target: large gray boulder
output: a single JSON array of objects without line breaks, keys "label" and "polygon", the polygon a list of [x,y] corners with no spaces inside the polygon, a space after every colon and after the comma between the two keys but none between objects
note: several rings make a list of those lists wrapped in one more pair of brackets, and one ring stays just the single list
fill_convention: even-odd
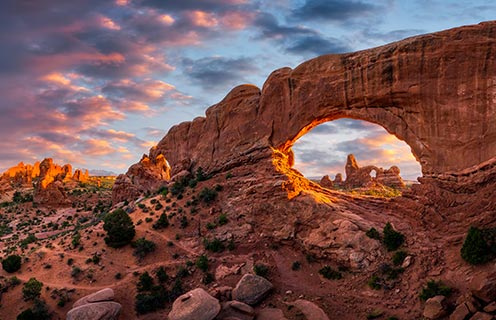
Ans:
[{"label": "large gray boulder", "polygon": [[315,304],[309,301],[301,299],[299,299],[289,304],[292,305],[298,309],[304,314],[307,319],[318,320],[329,320],[329,318],[322,309]]},{"label": "large gray boulder", "polygon": [[75,308],[82,305],[90,303],[100,302],[107,301],[113,301],[114,299],[114,291],[110,288],[106,288],[91,294],[83,297],[78,300],[74,303],[72,307]]},{"label": "large gray boulder", "polygon": [[177,298],[172,305],[172,309],[168,316],[170,320],[211,320],[215,318],[221,309],[219,301],[210,295],[204,290],[200,288],[197,288],[186,293]]},{"label": "large gray boulder", "polygon": [[236,300],[245,303],[249,305],[255,305],[262,301],[270,291],[274,287],[269,281],[262,277],[256,275],[250,274],[245,274],[239,281],[236,286],[233,290],[232,295],[233,300]]},{"label": "large gray boulder", "polygon": [[101,302],[84,304],[70,310],[67,314],[66,320],[114,320],[118,319],[121,309],[122,308],[120,304],[115,302],[110,302]]}]

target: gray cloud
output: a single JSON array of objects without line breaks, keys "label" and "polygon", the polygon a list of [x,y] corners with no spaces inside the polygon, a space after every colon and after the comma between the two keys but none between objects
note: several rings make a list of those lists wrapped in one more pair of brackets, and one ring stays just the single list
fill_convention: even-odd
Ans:
[{"label": "gray cloud", "polygon": [[217,88],[221,87],[226,88],[232,87],[239,84],[246,76],[258,70],[253,61],[247,58],[241,58],[233,59],[222,57],[207,57],[196,60],[188,59],[184,59],[183,63],[185,74],[206,89]]},{"label": "gray cloud", "polygon": [[302,20],[323,20],[341,22],[375,13],[381,9],[380,7],[366,2],[349,0],[306,0],[302,6],[292,11],[291,16],[293,19]]}]

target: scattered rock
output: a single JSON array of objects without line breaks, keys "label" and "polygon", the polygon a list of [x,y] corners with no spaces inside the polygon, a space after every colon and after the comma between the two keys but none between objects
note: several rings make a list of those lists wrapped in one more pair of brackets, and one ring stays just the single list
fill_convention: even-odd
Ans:
[{"label": "scattered rock", "polygon": [[409,255],[404,259],[404,260],[401,266],[402,268],[406,268],[410,266],[413,261],[413,257]]},{"label": "scattered rock", "polygon": [[269,281],[262,277],[256,275],[250,274],[245,274],[240,280],[237,284],[235,288],[233,289],[232,296],[234,300],[240,301],[250,305],[255,305],[262,301],[265,297],[270,291],[274,287]]},{"label": "scattered rock", "polygon": [[297,308],[305,315],[306,319],[317,320],[329,320],[329,318],[322,309],[312,302],[305,300],[299,299],[289,304],[296,307]]},{"label": "scattered rock", "polygon": [[170,320],[211,320],[216,317],[221,309],[219,301],[210,295],[204,290],[200,288],[197,288],[186,293],[177,298],[174,302],[171,310],[168,316]]},{"label": "scattered rock", "polygon": [[67,314],[66,320],[114,320],[118,319],[121,309],[122,308],[120,304],[115,302],[100,302],[96,303],[90,303],[79,306],[70,310]]},{"label": "scattered rock", "polygon": [[253,320],[255,315],[254,309],[250,306],[244,303],[237,301],[229,301],[221,304],[221,310],[216,319],[225,320],[231,318],[236,318],[240,320]]},{"label": "scattered rock", "polygon": [[462,304],[457,306],[454,312],[450,315],[449,320],[464,320],[471,314],[468,308],[465,304]]},{"label": "scattered rock", "polygon": [[482,312],[478,312],[472,316],[469,320],[494,320],[494,316],[490,314]]},{"label": "scattered rock", "polygon": [[235,265],[230,267],[221,264],[216,268],[215,275],[215,279],[217,280],[221,280],[228,276],[233,275],[239,274],[240,270],[242,266],[240,265]]},{"label": "scattered rock", "polygon": [[[496,313],[496,301],[493,302],[489,304],[485,307],[484,307],[483,311],[487,312],[488,313]],[[495,298],[496,300],[496,297]]]},{"label": "scattered rock", "polygon": [[423,316],[429,319],[438,319],[446,315],[447,311],[447,305],[445,296],[440,296],[440,295],[429,299],[426,301],[424,309]]}]

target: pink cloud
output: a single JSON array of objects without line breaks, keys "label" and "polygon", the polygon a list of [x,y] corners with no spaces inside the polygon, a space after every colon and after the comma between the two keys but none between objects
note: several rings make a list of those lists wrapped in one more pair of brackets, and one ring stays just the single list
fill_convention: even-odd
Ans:
[{"label": "pink cloud", "polygon": [[214,14],[203,11],[197,10],[193,11],[188,11],[184,16],[188,17],[192,24],[193,24],[200,27],[210,28],[214,27],[218,25],[218,21]]},{"label": "pink cloud", "polygon": [[226,27],[232,30],[240,30],[245,28],[251,23],[252,23],[255,18],[255,14],[250,12],[235,11],[233,12],[226,12],[220,19],[222,24]]}]

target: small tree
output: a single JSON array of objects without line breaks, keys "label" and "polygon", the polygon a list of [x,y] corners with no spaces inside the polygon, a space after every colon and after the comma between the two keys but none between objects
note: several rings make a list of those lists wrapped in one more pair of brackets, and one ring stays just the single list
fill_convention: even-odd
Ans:
[{"label": "small tree", "polygon": [[21,257],[18,255],[11,255],[2,261],[2,266],[5,271],[9,273],[11,273],[15,272],[19,270],[21,266]]},{"label": "small tree", "polygon": [[461,249],[461,256],[464,260],[473,265],[486,263],[492,259],[492,254],[489,246],[484,238],[483,231],[475,227],[470,227],[465,240]]},{"label": "small tree", "polygon": [[33,300],[40,297],[42,286],[43,288],[43,283],[39,281],[35,278],[30,278],[24,285],[24,286],[22,290],[24,300]]},{"label": "small tree", "polygon": [[140,275],[138,284],[137,285],[137,289],[139,292],[146,291],[150,291],[153,286],[153,279],[149,274],[148,272],[144,272],[144,273]]},{"label": "small tree", "polygon": [[104,224],[103,228],[107,233],[107,237],[104,239],[107,245],[111,247],[116,248],[122,247],[126,245],[131,242],[135,235],[135,228],[133,223],[130,217],[123,209],[118,209],[108,214],[104,219]]},{"label": "small tree", "polygon": [[388,222],[385,226],[383,230],[383,242],[386,247],[388,251],[393,251],[399,248],[403,243],[405,239],[404,235],[397,231],[393,229],[392,225]]},{"label": "small tree", "polygon": [[208,262],[208,258],[206,255],[202,255],[198,257],[196,261],[196,266],[201,270],[205,272],[207,271],[209,266]]},{"label": "small tree", "polygon": [[169,226],[169,221],[167,215],[164,213],[162,213],[157,221],[152,225],[153,229],[161,229],[165,228]]}]

